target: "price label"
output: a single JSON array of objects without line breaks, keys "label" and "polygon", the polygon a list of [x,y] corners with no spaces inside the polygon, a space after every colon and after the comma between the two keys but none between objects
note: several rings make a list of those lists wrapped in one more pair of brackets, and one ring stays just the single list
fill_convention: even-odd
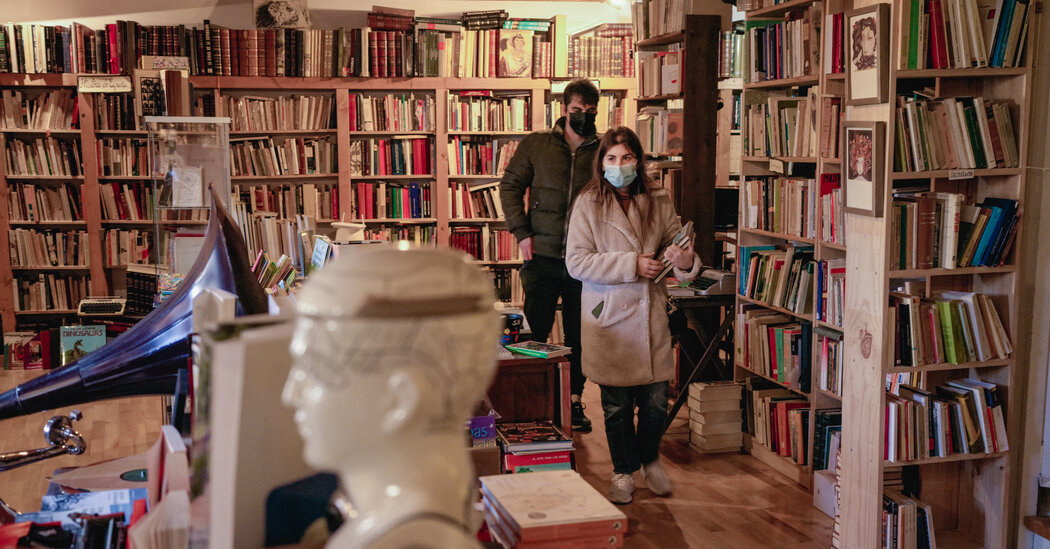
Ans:
[{"label": "price label", "polygon": [[950,170],[948,180],[957,180],[970,179],[974,178],[974,170],[970,169],[966,169],[962,170]]},{"label": "price label", "polygon": [[78,90],[83,93],[123,93],[132,91],[132,85],[130,76],[123,75],[103,76],[98,76],[88,75],[88,76],[78,76]]},{"label": "price label", "polygon": [[774,173],[784,174],[784,165],[783,161],[779,159],[771,158],[769,161],[769,165],[768,170]]}]

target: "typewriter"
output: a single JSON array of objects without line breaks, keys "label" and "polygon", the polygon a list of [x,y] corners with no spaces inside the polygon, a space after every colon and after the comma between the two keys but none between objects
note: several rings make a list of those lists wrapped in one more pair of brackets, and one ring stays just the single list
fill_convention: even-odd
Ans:
[{"label": "typewriter", "polygon": [[705,269],[687,286],[693,290],[695,295],[730,295],[735,293],[736,279],[734,273],[713,269]]},{"label": "typewriter", "polygon": [[89,297],[81,300],[79,304],[78,311],[78,316],[119,316],[123,315],[125,311],[126,299],[119,297]]}]

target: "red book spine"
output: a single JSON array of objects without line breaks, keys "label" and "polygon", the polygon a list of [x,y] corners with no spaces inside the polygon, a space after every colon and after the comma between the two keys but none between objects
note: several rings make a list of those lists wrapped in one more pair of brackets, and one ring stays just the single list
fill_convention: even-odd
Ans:
[{"label": "red book spine", "polygon": [[338,188],[337,186],[333,185],[329,194],[330,195],[331,209],[331,214],[330,219],[340,219],[339,211]]},{"label": "red book spine", "polygon": [[[260,55],[265,61],[265,75],[272,77],[276,76],[276,29],[268,29],[264,32],[263,43],[258,46],[261,48]],[[262,65],[259,70],[262,71]]]},{"label": "red book spine", "polygon": [[117,50],[117,37],[116,24],[107,24],[107,33],[106,33],[108,44],[108,58],[109,74],[119,74],[119,68]]},{"label": "red book spine", "polygon": [[375,184],[370,182],[366,184],[366,193],[367,215],[367,219],[376,219],[375,202]]},{"label": "red book spine", "polygon": [[378,175],[388,175],[387,166],[387,141],[381,138],[378,142],[378,152],[379,156],[377,169]]},{"label": "red book spine", "polygon": [[348,118],[350,131],[355,131],[359,130],[357,119],[357,94],[351,93],[349,95],[349,109],[348,107],[349,114]]},{"label": "red book spine", "polygon": [[492,29],[488,31],[489,48],[488,49],[489,55],[488,64],[489,62],[488,76],[493,77],[497,76],[497,61],[498,57],[497,40],[497,30]]},{"label": "red book spine", "polygon": [[929,41],[930,59],[933,69],[944,69],[949,67],[948,62],[948,56],[945,32],[945,23],[942,9],[941,0],[929,0],[927,5],[929,15],[930,37]]},{"label": "red book spine", "polygon": [[378,44],[378,37],[379,31],[374,31],[369,33],[369,65],[370,75],[373,77],[379,77],[378,66],[379,49]]}]

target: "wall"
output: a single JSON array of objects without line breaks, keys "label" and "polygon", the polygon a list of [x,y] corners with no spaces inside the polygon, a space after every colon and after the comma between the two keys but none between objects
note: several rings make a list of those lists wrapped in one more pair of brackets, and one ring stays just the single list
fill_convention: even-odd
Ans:
[{"label": "wall", "polygon": [[[137,21],[142,24],[199,26],[204,19],[210,19],[212,23],[232,28],[250,28],[254,26],[251,1],[237,0],[183,0],[176,2],[157,0],[61,0],[31,1],[3,0],[3,21],[55,24],[66,24],[74,20],[96,29],[117,19]],[[366,27],[366,14],[374,3],[386,6],[416,10],[417,16],[458,18],[461,12],[499,8],[507,10],[512,17],[549,18],[556,14],[566,14],[568,32],[575,32],[605,22],[630,22],[630,11],[625,1],[620,9],[604,2],[592,1],[522,1],[497,2],[472,0],[432,0],[425,2],[414,0],[388,0],[348,2],[344,0],[308,0],[313,28]]]}]

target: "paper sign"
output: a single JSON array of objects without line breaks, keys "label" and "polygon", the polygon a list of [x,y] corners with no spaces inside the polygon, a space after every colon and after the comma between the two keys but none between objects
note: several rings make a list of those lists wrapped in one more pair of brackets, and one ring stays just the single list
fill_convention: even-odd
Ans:
[{"label": "paper sign", "polygon": [[86,75],[78,77],[78,91],[82,93],[124,93],[132,91],[132,85],[130,76],[123,75],[103,76]]},{"label": "paper sign", "polygon": [[144,56],[143,63],[147,68],[158,69],[172,69],[190,71],[189,57],[175,56]]},{"label": "paper sign", "polygon": [[769,171],[780,174],[784,174],[784,164],[782,160],[778,159],[771,158],[769,161]]},{"label": "paper sign", "polygon": [[974,178],[974,170],[970,169],[964,169],[960,170],[949,170],[949,180],[957,180],[970,179]]},{"label": "paper sign", "polygon": [[182,166],[173,168],[173,183],[173,207],[186,207],[190,208],[202,206],[202,177],[201,168],[195,167]]}]

